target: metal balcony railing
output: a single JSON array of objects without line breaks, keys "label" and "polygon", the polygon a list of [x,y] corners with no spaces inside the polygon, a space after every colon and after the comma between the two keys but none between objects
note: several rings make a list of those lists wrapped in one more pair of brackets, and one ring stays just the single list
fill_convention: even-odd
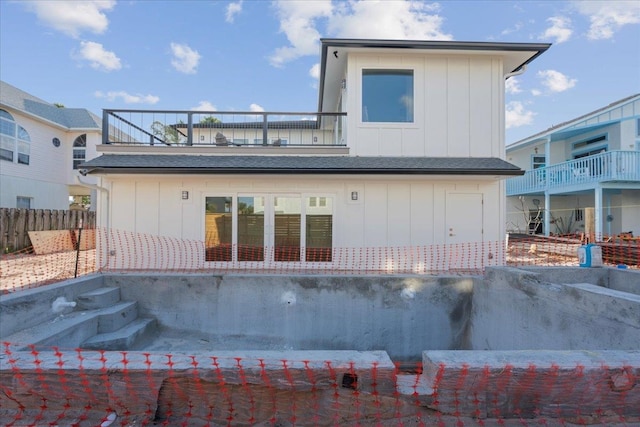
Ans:
[{"label": "metal balcony railing", "polygon": [[116,144],[162,146],[345,146],[346,113],[304,113],[282,112],[246,112],[146,110],[123,110],[105,109],[103,113],[102,123],[103,133],[102,144]]},{"label": "metal balcony railing", "polygon": [[587,186],[601,182],[640,182],[640,151],[610,151],[586,157],[528,171],[522,176],[508,179],[506,185],[507,196],[531,193],[540,193],[550,189],[556,192],[561,191],[565,188]]}]

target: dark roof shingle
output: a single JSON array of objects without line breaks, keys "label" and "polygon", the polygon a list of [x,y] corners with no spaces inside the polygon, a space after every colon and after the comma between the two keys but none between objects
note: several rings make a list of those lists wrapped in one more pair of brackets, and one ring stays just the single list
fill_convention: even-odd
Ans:
[{"label": "dark roof shingle", "polygon": [[516,166],[498,158],[487,158],[417,157],[368,157],[346,156],[263,156],[233,155],[229,156],[197,155],[133,155],[106,154],[80,165],[90,173],[184,173],[207,174],[270,174],[277,173],[300,174],[410,174],[433,175],[520,175],[525,172]]}]

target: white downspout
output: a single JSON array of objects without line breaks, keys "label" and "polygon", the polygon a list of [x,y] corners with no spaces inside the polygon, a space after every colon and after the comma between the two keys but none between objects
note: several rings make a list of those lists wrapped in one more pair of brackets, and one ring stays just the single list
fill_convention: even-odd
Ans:
[{"label": "white downspout", "polygon": [[[95,190],[103,192],[105,194],[106,202],[106,209],[103,210],[106,216],[105,221],[105,228],[107,237],[105,245],[104,262],[100,269],[106,266],[109,256],[109,246],[110,218],[109,213],[110,203],[109,190],[106,188],[98,185],[85,182],[81,180],[80,176],[75,175],[76,182],[81,186]],[[96,214],[98,213],[96,210]]]}]

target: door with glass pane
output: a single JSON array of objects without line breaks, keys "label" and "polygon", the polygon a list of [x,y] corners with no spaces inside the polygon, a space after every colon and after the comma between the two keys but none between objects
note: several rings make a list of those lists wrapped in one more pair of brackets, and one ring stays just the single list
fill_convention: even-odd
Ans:
[{"label": "door with glass pane", "polygon": [[205,228],[206,261],[264,262],[268,264],[274,262],[332,262],[332,228],[333,206],[331,197],[304,197],[300,195],[274,194],[240,194],[236,197],[206,197]]}]

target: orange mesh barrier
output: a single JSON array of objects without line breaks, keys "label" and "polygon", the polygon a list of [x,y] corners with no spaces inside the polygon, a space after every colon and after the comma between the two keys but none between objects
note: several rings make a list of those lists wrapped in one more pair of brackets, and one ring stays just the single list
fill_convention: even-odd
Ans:
[{"label": "orange mesh barrier", "polygon": [[[496,241],[404,247],[363,247],[306,248],[298,246],[270,247],[246,245],[221,245],[205,248],[205,241],[189,240],[124,231],[97,229],[83,231],[92,235],[92,244],[84,244],[72,251],[65,250],[69,236],[39,243],[38,247],[0,256],[0,286],[3,293],[30,288],[96,272],[213,272],[217,274],[248,272],[270,274],[433,274],[443,273],[480,274],[488,267],[505,265],[514,266],[578,266],[578,249],[588,241],[584,236],[561,236],[552,237],[521,235],[510,235],[506,242]],[[605,265],[636,269],[640,268],[640,240],[627,236],[590,238],[600,246]]]},{"label": "orange mesh barrier", "polygon": [[[172,426],[268,425],[453,426],[515,425],[521,426],[588,425],[636,425],[640,420],[640,364],[633,352],[606,364],[594,356],[581,356],[564,364],[545,361],[535,363],[513,354],[500,353],[483,363],[447,359],[452,352],[433,352],[432,358],[407,369],[374,354],[371,360],[366,354],[350,359],[356,352],[336,353],[334,358],[312,360],[278,358],[279,354],[230,356],[213,353],[175,354],[73,350],[30,347],[23,351],[9,343],[3,343],[0,373],[0,417],[4,426],[46,425],[89,426],[167,425]],[[502,358],[512,356],[518,360],[497,362]],[[305,355],[293,352],[279,355]]]}]

